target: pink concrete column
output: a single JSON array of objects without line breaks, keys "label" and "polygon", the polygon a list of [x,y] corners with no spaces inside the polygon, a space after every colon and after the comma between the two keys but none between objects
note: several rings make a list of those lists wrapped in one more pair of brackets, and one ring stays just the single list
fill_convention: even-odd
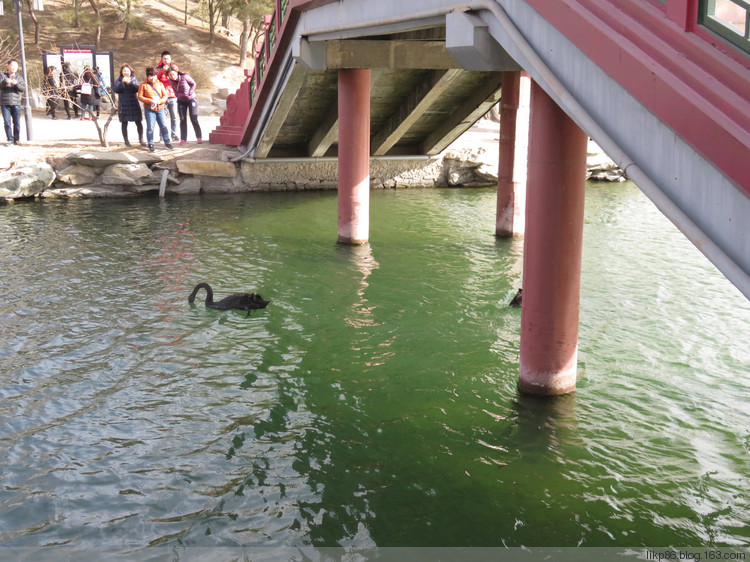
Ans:
[{"label": "pink concrete column", "polygon": [[576,383],[579,307],[587,144],[588,137],[537,84],[533,83],[531,89],[531,120],[524,257],[519,389],[523,391],[536,394],[556,395],[574,391]]},{"label": "pink concrete column", "polygon": [[338,242],[346,244],[365,244],[369,237],[369,197],[370,181],[369,172],[370,136],[370,69],[345,69],[338,72]]},{"label": "pink concrete column", "polygon": [[496,236],[507,237],[524,234],[525,227],[526,170],[527,164],[530,79],[527,73],[519,71],[507,71],[503,73],[502,88],[502,96],[500,104],[500,132],[498,182],[496,222]]}]

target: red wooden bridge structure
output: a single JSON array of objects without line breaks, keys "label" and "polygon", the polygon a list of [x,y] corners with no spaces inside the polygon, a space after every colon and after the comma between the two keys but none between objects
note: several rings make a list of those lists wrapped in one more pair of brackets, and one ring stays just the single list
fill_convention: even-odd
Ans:
[{"label": "red wooden bridge structure", "polygon": [[[275,13],[266,19],[265,40],[237,92],[229,98],[221,124],[210,136],[210,141],[241,146],[249,159],[338,157],[339,242],[356,244],[368,241],[369,161],[372,156],[430,155],[439,153],[496,103],[501,103],[500,175],[498,189],[498,235],[515,233],[522,188],[526,192],[520,389],[533,393],[560,394],[575,388],[586,144],[590,136],[746,297],[750,298],[750,3],[744,0],[468,0],[277,0]],[[525,78],[531,78],[526,186],[514,181],[516,111]]]}]

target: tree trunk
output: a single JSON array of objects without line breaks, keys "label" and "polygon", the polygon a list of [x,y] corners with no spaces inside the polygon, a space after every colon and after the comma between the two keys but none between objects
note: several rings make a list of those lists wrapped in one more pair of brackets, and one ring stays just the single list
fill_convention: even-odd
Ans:
[{"label": "tree trunk", "polygon": [[74,8],[74,16],[73,27],[77,29],[80,25],[80,6],[81,0],[73,0]]},{"label": "tree trunk", "polygon": [[188,0],[185,0],[184,7],[184,25],[187,25],[188,21]]},{"label": "tree trunk", "polygon": [[213,45],[215,41],[215,29],[216,17],[215,19],[216,11],[216,6],[214,0],[209,0],[208,4],[209,18],[209,43]]},{"label": "tree trunk", "polygon": [[101,22],[99,9],[94,0],[89,0],[92,7],[95,13],[96,17],[96,27],[95,46],[97,53],[100,49],[101,37]]},{"label": "tree trunk", "polygon": [[39,22],[34,10],[32,4],[31,0],[27,0],[27,4],[29,11],[31,17],[35,27],[34,36],[34,43],[38,46],[39,38]]},{"label": "tree trunk", "polygon": [[127,0],[126,5],[126,24],[123,36],[123,40],[128,40],[129,38],[130,29],[131,9],[131,0]]},{"label": "tree trunk", "polygon": [[239,64],[240,68],[245,68],[247,65],[247,53],[249,46],[250,30],[251,26],[250,17],[246,15],[243,19],[243,27],[242,32],[240,38],[240,57]]}]

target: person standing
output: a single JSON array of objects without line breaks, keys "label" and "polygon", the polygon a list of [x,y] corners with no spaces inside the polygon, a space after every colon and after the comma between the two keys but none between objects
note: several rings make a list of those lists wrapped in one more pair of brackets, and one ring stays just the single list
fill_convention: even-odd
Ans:
[{"label": "person standing", "polygon": [[158,80],[163,84],[167,92],[168,96],[166,107],[170,116],[171,140],[178,140],[177,133],[177,97],[170,83],[168,75],[172,60],[170,52],[166,50],[162,52],[160,61],[156,68]]},{"label": "person standing", "polygon": [[144,110],[147,128],[147,139],[149,152],[154,152],[154,125],[158,123],[163,141],[167,149],[173,150],[170,140],[169,131],[166,125],[166,114],[165,107],[168,97],[166,90],[161,82],[157,79],[157,71],[152,66],[146,69],[146,81],[140,85],[138,92],[138,99],[144,106]]},{"label": "person standing", "polygon": [[177,98],[177,106],[180,119],[180,145],[185,145],[187,137],[187,116],[189,111],[190,118],[198,143],[202,143],[202,135],[200,126],[198,120],[198,105],[195,92],[196,84],[190,75],[186,72],[180,72],[179,67],[173,64],[170,68],[169,73],[169,79]]},{"label": "person standing", "polygon": [[60,87],[57,78],[55,74],[56,68],[55,66],[49,66],[45,72],[43,90],[46,97],[46,114],[49,115],[52,120],[56,120],[56,111],[58,107],[58,99],[60,96]]},{"label": "person standing", "polygon": [[129,64],[122,64],[120,71],[120,75],[113,85],[113,90],[118,96],[118,116],[121,123],[122,136],[127,147],[131,146],[128,139],[127,128],[129,122],[135,122],[139,140],[141,146],[146,146],[143,137],[142,113],[138,99],[139,84],[132,68]]},{"label": "person standing", "polygon": [[71,119],[70,108],[71,104],[73,106],[75,118],[78,118],[78,113],[77,94],[75,87],[78,82],[78,78],[75,72],[72,70],[70,62],[63,62],[62,66],[61,85],[65,88],[66,94],[64,101],[64,107],[67,115],[67,119]]},{"label": "person standing", "polygon": [[96,109],[96,117],[99,118],[100,114],[101,101],[107,94],[107,87],[102,73],[99,67],[95,66],[93,70],[94,76],[98,84],[96,92],[97,92]]},{"label": "person standing", "polygon": [[89,112],[89,119],[94,120],[95,118],[94,109],[98,102],[98,94],[97,90],[98,82],[92,70],[87,67],[84,71],[81,82],[75,89],[77,90],[80,95],[82,110],[80,120],[87,119],[86,112]]},{"label": "person standing", "polygon": [[20,130],[22,94],[26,89],[26,84],[23,78],[18,72],[18,62],[14,59],[10,59],[7,64],[7,73],[0,73],[0,107],[1,105],[5,130],[8,142],[16,145],[20,144]]}]

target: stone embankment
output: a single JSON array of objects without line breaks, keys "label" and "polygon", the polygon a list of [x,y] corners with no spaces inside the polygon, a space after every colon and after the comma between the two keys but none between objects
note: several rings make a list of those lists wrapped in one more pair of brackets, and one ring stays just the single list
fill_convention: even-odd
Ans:
[{"label": "stone embankment", "polygon": [[[158,192],[167,170],[165,194],[228,193],[263,191],[293,191],[335,189],[337,185],[337,163],[334,158],[249,161],[239,159],[242,155],[229,147],[203,144],[188,150],[178,148],[174,151],[161,150],[151,154],[140,149],[102,150],[79,150],[60,156],[8,169],[0,173],[0,200],[97,197],[129,197]],[[436,187],[440,186],[475,187],[497,185],[497,133],[493,126],[468,133],[442,154],[432,157],[402,158],[373,158],[371,162],[371,188]],[[593,179],[611,181],[621,179],[622,175],[613,163],[592,144],[589,156],[589,176]]]}]

